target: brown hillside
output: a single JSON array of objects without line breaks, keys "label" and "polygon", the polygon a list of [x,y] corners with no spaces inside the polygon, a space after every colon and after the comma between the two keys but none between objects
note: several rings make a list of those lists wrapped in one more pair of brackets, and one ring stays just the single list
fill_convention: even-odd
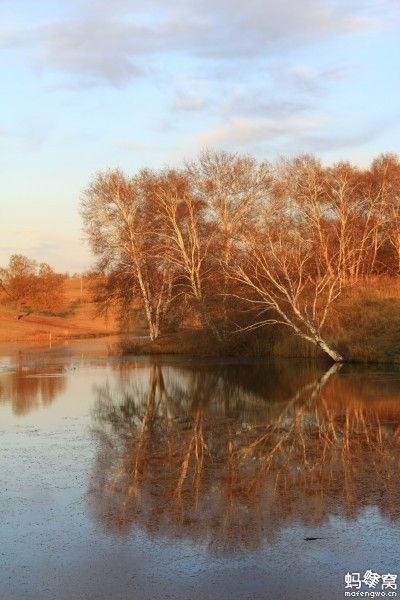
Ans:
[{"label": "brown hillside", "polygon": [[57,315],[46,313],[33,313],[22,316],[7,300],[5,296],[0,297],[0,341],[31,341],[48,340],[51,333],[52,339],[68,337],[79,337],[110,334],[117,330],[115,318],[111,315],[107,318],[96,316],[96,307],[91,297],[87,282],[83,278],[81,291],[81,281],[79,277],[65,280],[66,295],[65,310]]}]

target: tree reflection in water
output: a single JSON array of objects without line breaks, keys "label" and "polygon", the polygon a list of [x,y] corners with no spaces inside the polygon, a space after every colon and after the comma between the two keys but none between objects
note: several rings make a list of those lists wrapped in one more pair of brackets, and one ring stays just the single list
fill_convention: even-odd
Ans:
[{"label": "tree reflection in water", "polygon": [[45,372],[42,367],[26,367],[22,361],[21,363],[17,363],[15,371],[3,374],[0,381],[0,402],[11,402],[13,413],[17,415],[23,415],[28,413],[33,410],[50,405],[59,394],[65,389],[66,383],[65,373],[62,366],[56,365],[46,365]]},{"label": "tree reflection in water", "polygon": [[[317,526],[333,515],[354,519],[365,506],[377,506],[388,519],[399,519],[400,397],[399,382],[338,371],[337,365],[323,374],[311,369],[304,373],[283,373],[280,383],[277,370],[269,369],[266,379],[265,369],[242,366],[208,369],[167,369],[167,377],[160,365],[150,367],[149,384],[144,386],[133,378],[127,389],[115,393],[109,385],[98,388],[96,406],[93,414],[94,434],[98,442],[98,453],[92,482],[93,510],[107,528],[119,534],[128,534],[135,525],[151,534],[188,538],[191,542],[208,544],[211,550],[226,553],[239,549],[254,549],[273,539],[281,528],[295,521]],[[283,399],[282,390],[289,394]]]}]

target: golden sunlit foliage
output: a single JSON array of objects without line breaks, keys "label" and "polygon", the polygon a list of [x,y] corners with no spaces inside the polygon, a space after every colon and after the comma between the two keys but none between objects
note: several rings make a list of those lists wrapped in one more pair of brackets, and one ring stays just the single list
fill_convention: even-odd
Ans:
[{"label": "golden sunlit foliage", "polygon": [[338,306],[351,312],[340,299],[369,280],[384,277],[397,281],[400,273],[400,161],[393,155],[378,156],[369,169],[361,169],[347,162],[326,167],[313,157],[305,156],[270,163],[232,154],[205,152],[198,159],[178,169],[155,172],[146,169],[130,177],[117,170],[98,174],[83,194],[82,213],[86,234],[97,260],[95,271],[103,276],[98,296],[106,306],[117,307],[124,317],[134,308],[143,311],[151,340],[155,340],[167,331],[175,331],[188,320],[209,331],[219,345],[244,332],[275,324],[311,344],[337,362],[349,357],[340,351],[332,326]]},{"label": "golden sunlit foliage", "polygon": [[55,272],[47,263],[39,263],[22,255],[15,254],[10,257],[8,266],[0,270],[0,287],[11,300],[15,302],[19,311],[24,308],[30,310],[36,309],[56,311],[64,307],[65,301],[64,276]]}]

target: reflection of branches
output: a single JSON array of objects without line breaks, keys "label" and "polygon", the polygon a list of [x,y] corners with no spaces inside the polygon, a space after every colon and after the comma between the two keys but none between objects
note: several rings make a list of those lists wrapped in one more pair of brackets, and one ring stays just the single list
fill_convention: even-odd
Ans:
[{"label": "reflection of branches", "polygon": [[218,371],[194,372],[169,369],[168,384],[160,366],[152,366],[147,390],[132,386],[130,393],[116,399],[108,387],[99,389],[95,419],[100,447],[93,481],[97,513],[107,526],[120,532],[127,532],[134,523],[159,534],[187,536],[194,541],[206,540],[211,546],[228,551],[240,547],[256,547],[295,518],[317,525],[337,511],[353,517],[367,504],[377,505],[392,518],[398,518],[400,442],[400,409],[389,393],[383,405],[366,401],[367,393],[357,395],[358,387],[345,377],[332,377],[338,366],[304,384],[285,402],[267,401],[262,397],[235,386]]}]

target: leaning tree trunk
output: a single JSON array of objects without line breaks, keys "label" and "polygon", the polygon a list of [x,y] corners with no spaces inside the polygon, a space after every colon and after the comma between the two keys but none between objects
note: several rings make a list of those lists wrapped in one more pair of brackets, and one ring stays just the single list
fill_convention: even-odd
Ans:
[{"label": "leaning tree trunk", "polygon": [[342,355],[338,352],[332,348],[321,338],[316,338],[315,342],[334,362],[339,363],[344,362],[344,359]]},{"label": "leaning tree trunk", "polygon": [[341,363],[345,361],[344,357],[336,350],[329,345],[321,336],[319,330],[314,326],[308,322],[306,322],[306,327],[310,333],[303,333],[297,328],[296,333],[305,339],[317,346],[328,356],[336,363]]},{"label": "leaning tree trunk", "polygon": [[325,354],[331,358],[334,362],[339,363],[345,362],[344,357],[337,351],[328,344],[321,336],[318,329],[308,321],[303,320],[303,325],[306,331],[302,331],[294,322],[287,318],[286,317],[286,322],[295,332],[298,336],[310,342],[320,348]]}]

